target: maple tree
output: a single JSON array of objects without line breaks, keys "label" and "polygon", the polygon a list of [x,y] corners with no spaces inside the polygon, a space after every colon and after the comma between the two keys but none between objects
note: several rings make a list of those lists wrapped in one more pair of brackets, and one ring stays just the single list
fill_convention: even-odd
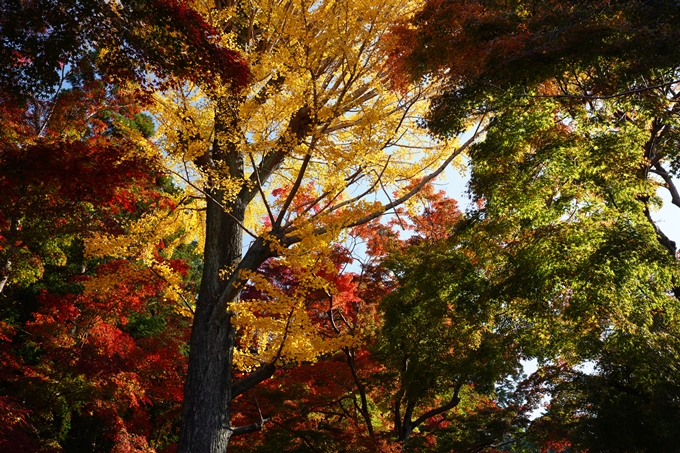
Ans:
[{"label": "maple tree", "polygon": [[[65,84],[64,76],[69,73],[68,67],[80,68],[84,74],[94,75],[91,67],[94,62],[100,77],[115,84],[132,80],[149,88],[185,79],[202,80],[211,83],[218,79],[240,85],[246,82],[248,75],[247,68],[236,52],[220,46],[212,37],[215,32],[190,3],[173,0],[126,1],[113,3],[100,0],[86,0],[63,2],[44,0],[21,2],[3,0],[0,4],[3,41],[0,50],[0,62],[5,69],[1,76],[3,91],[16,96],[30,98],[37,108],[44,97],[59,91]],[[156,74],[155,82],[147,79],[149,69]]]},{"label": "maple tree", "polygon": [[[345,451],[349,446],[354,451],[460,451],[486,448],[509,441],[507,437],[528,427],[528,414],[537,403],[537,395],[508,388],[505,381],[519,378],[521,352],[528,354],[534,344],[530,336],[517,334],[527,326],[509,319],[508,310],[488,298],[490,284],[477,272],[471,270],[471,262],[481,267],[486,261],[465,235],[451,235],[463,218],[454,201],[427,185],[409,205],[408,209],[402,208],[385,224],[375,222],[356,228],[352,233],[366,241],[367,249],[361,275],[342,268],[351,256],[348,249],[336,255],[336,274],[327,274],[326,278],[341,278],[353,282],[338,294],[317,293],[307,308],[317,313],[316,326],[329,337],[350,330],[362,339],[360,345],[344,348],[342,353],[321,358],[317,363],[279,370],[274,377],[234,405],[238,418],[244,423],[267,419],[265,431],[255,436],[233,440],[229,447],[235,451]],[[279,281],[284,273],[277,268],[268,267],[264,271],[272,281]],[[400,239],[398,230],[408,229],[411,237]]]},{"label": "maple tree", "polygon": [[[163,175],[159,152],[148,139],[154,132],[153,120],[145,111],[152,87],[167,86],[185,77],[196,80],[233,82],[234,87],[246,82],[248,71],[238,54],[215,43],[212,30],[199,14],[182,2],[1,2],[2,44],[0,55],[3,66],[0,105],[4,120],[0,130],[0,289],[1,387],[0,408],[3,423],[0,434],[1,448],[13,451],[148,451],[170,447],[175,440],[187,360],[183,352],[187,339],[189,320],[180,299],[194,286],[192,266],[199,266],[194,235],[186,231],[196,214],[188,198]],[[147,79],[149,68],[155,72],[155,78]]]},{"label": "maple tree", "polygon": [[[466,2],[453,0],[428,2],[410,23],[394,30],[403,41],[393,60],[406,80],[423,76],[441,80],[443,88],[427,118],[432,129],[444,135],[461,131],[461,121],[471,112],[487,112],[490,123],[485,139],[470,151],[472,174],[470,189],[479,206],[470,217],[492,243],[503,244],[495,259],[507,278],[497,289],[510,306],[531,308],[526,321],[548,329],[540,347],[562,360],[544,371],[546,384],[555,399],[546,415],[531,426],[547,446],[571,445],[598,450],[637,451],[651,437],[661,451],[678,442],[664,415],[678,408],[659,394],[647,361],[676,355],[677,349],[672,339],[678,302],[676,246],[652,219],[651,212],[661,204],[656,191],[667,190],[674,205],[679,206],[675,181],[677,174],[677,122],[678,54],[669,43],[678,38],[676,2]],[[611,427],[646,418],[645,406],[658,403],[659,431],[649,425],[635,436],[612,437]],[[594,375],[590,376],[574,367],[582,360],[594,360]],[[660,378],[671,389],[677,385],[677,376],[669,370]],[[644,349],[648,355],[644,360],[632,352]]]},{"label": "maple tree", "polygon": [[[143,114],[137,91],[108,87],[99,80],[79,80],[74,74],[72,86],[60,91],[44,124],[10,93],[3,100],[4,121],[0,153],[0,254],[4,264],[0,304],[2,341],[0,363],[2,396],[0,404],[3,420],[11,420],[0,431],[0,445],[9,451],[57,451],[83,449],[94,451],[147,451],[152,447],[163,448],[174,440],[186,363],[182,353],[188,332],[186,319],[166,293],[175,290],[158,270],[138,262],[137,255],[92,257],[85,244],[99,234],[117,237],[129,233],[129,225],[151,212],[164,217],[171,216],[181,196],[163,179],[156,153],[149,154],[147,137],[154,132],[148,115]],[[164,263],[182,280],[189,266],[157,241],[149,245],[159,262]],[[166,244],[177,238],[166,237]]]},{"label": "maple tree", "polygon": [[[176,313],[176,303],[169,303],[164,293],[168,283],[148,270],[131,279],[132,260],[93,260],[84,256],[84,240],[95,233],[124,234],[127,223],[146,211],[157,209],[168,215],[175,202],[157,183],[156,159],[138,152],[134,131],[119,137],[121,129],[95,115],[82,124],[71,118],[88,107],[99,111],[101,98],[87,89],[71,89],[63,95],[73,97],[75,105],[61,99],[59,109],[54,110],[43,140],[3,141],[1,172],[2,257],[13,266],[7,266],[2,290],[2,361],[2,418],[13,421],[0,432],[0,446],[11,451],[34,451],[88,448],[98,451],[141,451],[153,444],[162,447],[173,434],[173,412],[178,418],[185,361],[181,355],[188,322]],[[102,280],[119,282],[107,293],[82,290]],[[62,134],[85,136],[80,142],[61,141]],[[188,267],[179,260],[167,261],[181,274]],[[127,126],[134,125],[134,112],[119,110],[118,115],[129,114]],[[88,137],[88,131],[101,129]]]}]

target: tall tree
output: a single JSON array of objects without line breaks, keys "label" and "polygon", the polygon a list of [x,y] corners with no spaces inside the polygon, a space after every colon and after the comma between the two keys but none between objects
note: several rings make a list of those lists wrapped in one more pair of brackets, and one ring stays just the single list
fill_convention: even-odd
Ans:
[{"label": "tall tree", "polygon": [[[141,451],[171,443],[181,400],[181,389],[186,363],[181,353],[186,337],[188,321],[177,313],[177,304],[166,294],[186,285],[181,276],[189,267],[168,248],[177,237],[177,231],[159,230],[162,239],[148,243],[147,250],[157,257],[154,264],[142,263],[129,251],[120,255],[85,256],[84,243],[98,235],[112,238],[130,234],[143,215],[147,224],[150,217],[172,218],[177,206],[169,186],[162,186],[156,154],[145,154],[147,140],[142,133],[154,132],[125,90],[107,93],[98,82],[64,90],[41,139],[35,139],[35,131],[29,126],[24,138],[20,128],[6,129],[0,153],[0,222],[0,254],[12,265],[4,276],[0,312],[2,336],[0,359],[3,418],[14,421],[0,431],[0,445],[9,451],[32,451],[88,448],[97,451]],[[25,123],[24,111],[17,109],[18,117],[7,116],[9,126]]]},{"label": "tall tree", "polygon": [[[15,173],[27,170],[31,159],[38,159],[45,166],[36,168],[35,189],[23,188],[30,199],[32,190],[57,189],[72,200],[96,202],[97,197],[112,197],[116,181],[97,187],[90,182],[79,188],[80,180],[67,181],[50,170],[63,164],[55,161],[72,160],[66,171],[83,171],[82,181],[98,172],[132,176],[134,164],[116,170],[115,154],[122,158],[141,147],[111,128],[115,122],[141,127],[141,134],[153,129],[152,120],[141,113],[151,87],[164,86],[186,78],[213,83],[218,80],[238,86],[243,85],[248,77],[247,67],[235,52],[218,45],[213,38],[215,32],[201,16],[187,5],[173,1],[121,2],[114,4],[103,0],[65,2],[0,2],[2,43],[0,47],[0,61],[3,65],[0,107],[7,118],[0,135],[7,184],[26,176]],[[17,186],[13,186],[12,206],[4,212],[2,226],[5,238],[16,243],[23,218],[35,205],[24,202]],[[12,274],[12,257],[4,256],[0,268],[0,293]],[[5,255],[20,253],[15,245],[5,246]],[[94,160],[89,166],[82,163],[86,156]],[[147,78],[149,69],[155,72],[156,78]],[[108,146],[110,153],[98,152]],[[137,174],[145,172],[143,164]]]},{"label": "tall tree", "polygon": [[[680,33],[672,18],[679,12],[676,2],[657,1],[603,2],[546,2],[539,5],[532,2],[507,3],[491,1],[468,2],[446,0],[429,2],[412,20],[414,27],[396,27],[395,34],[401,38],[402,46],[393,55],[393,62],[398,69],[396,79],[419,77],[428,74],[442,81],[443,87],[430,111],[428,124],[433,130],[445,135],[459,132],[467,116],[473,112],[501,113],[506,109],[529,109],[542,99],[554,99],[553,108],[560,110],[552,119],[581,128],[584,139],[602,140],[607,131],[616,134],[620,131],[635,129],[639,135],[635,140],[636,154],[629,156],[631,167],[640,166],[639,180],[642,185],[647,180],[667,189],[674,205],[680,205],[673,177],[676,170],[678,61],[677,49],[672,44]],[[675,245],[657,228],[659,239],[671,255],[675,255]],[[642,205],[654,198],[648,194],[638,197]],[[620,134],[620,144],[632,139],[630,134]],[[611,145],[617,142],[611,134]]]},{"label": "tall tree", "polygon": [[[510,308],[492,289],[498,275],[492,270],[497,247],[471,235],[454,233],[462,220],[455,201],[427,186],[386,224],[375,222],[354,229],[353,233],[367,241],[362,273],[326,274],[326,278],[341,279],[352,284],[338,284],[344,291],[331,295],[321,291],[309,295],[307,309],[315,313],[315,325],[330,338],[350,329],[361,343],[343,349],[342,353],[320,358],[317,363],[277,371],[275,378],[235,404],[240,419],[254,421],[271,417],[264,434],[236,441],[229,446],[237,451],[380,451],[476,451],[507,442],[528,425],[528,414],[538,401],[532,392],[516,391],[508,384],[519,376],[520,357],[533,353],[540,329],[523,322],[521,307]],[[290,270],[267,266],[266,276],[291,290],[298,283]],[[336,254],[337,273],[350,256],[347,252]],[[408,239],[399,238],[399,230],[410,230]]]},{"label": "tall tree", "polygon": [[[80,448],[85,441],[91,449],[148,450],[150,445],[164,446],[173,440],[172,415],[180,400],[184,361],[180,351],[186,321],[175,313],[175,301],[190,284],[182,277],[188,266],[171,252],[182,234],[180,221],[168,226],[167,218],[184,217],[185,205],[177,211],[179,195],[165,192],[158,150],[148,140],[154,128],[152,119],[143,112],[151,89],[189,79],[207,83],[230,83],[234,89],[247,81],[248,69],[237,53],[215,43],[216,32],[188,3],[175,1],[29,1],[27,2],[0,1],[0,61],[2,65],[0,107],[5,119],[0,127],[0,270],[3,396],[0,405],[3,420],[12,420],[0,433],[2,447],[17,450]],[[135,234],[153,243],[123,251]],[[84,257],[83,242],[100,234],[97,247],[90,247],[91,256]],[[160,231],[144,236],[141,217]],[[87,281],[91,289],[83,294],[82,282]],[[150,428],[154,416],[159,431]]]},{"label": "tall tree", "polygon": [[[669,339],[678,302],[676,246],[652,220],[650,212],[661,204],[656,191],[666,189],[677,206],[678,64],[677,48],[672,45],[680,31],[674,18],[679,13],[677,2],[513,2],[444,0],[429,2],[410,24],[395,31],[405,42],[393,60],[407,78],[425,75],[441,80],[444,88],[429,114],[429,125],[441,134],[457,133],[467,112],[487,112],[491,121],[485,140],[470,153],[473,172],[470,188],[479,205],[470,222],[481,226],[492,241],[503,244],[497,261],[509,278],[497,288],[512,305],[527,304],[541,315],[526,317],[532,323],[550,325],[551,335],[543,340],[564,362],[546,375],[554,377],[555,407],[547,416],[548,426],[562,416],[573,443],[583,447],[637,450],[641,438],[663,436],[658,444],[662,450],[677,439],[667,431],[650,428],[624,447],[608,434],[615,412],[636,403],[640,416],[653,399],[674,412],[673,405],[659,397],[655,385],[644,386],[640,381],[656,382],[645,363],[622,360],[623,351],[646,350],[650,358],[677,354],[677,345]],[[596,360],[596,375],[590,379],[570,366],[585,358]],[[664,371],[665,383],[676,379],[675,373]],[[589,414],[575,421],[575,409]]]},{"label": "tall tree", "polygon": [[[344,229],[368,221],[408,199],[466,148],[447,141],[431,142],[416,124],[417,113],[423,110],[428,89],[421,87],[398,94],[390,92],[382,62],[390,41],[385,38],[390,25],[410,11],[410,5],[391,1],[367,2],[345,0],[324,2],[220,2],[203,4],[206,17],[222,32],[222,40],[239,48],[250,65],[252,79],[248,89],[235,94],[222,87],[189,84],[158,99],[158,116],[168,152],[180,161],[178,173],[205,196],[207,208],[203,275],[194,319],[179,452],[224,452],[231,436],[257,427],[231,427],[231,401],[259,382],[270,377],[279,363],[310,359],[343,343],[322,341],[311,327],[301,307],[306,293],[320,285],[314,267],[319,258],[328,254]],[[240,302],[241,291],[249,280],[255,280],[271,292],[271,321],[254,349],[235,349],[240,320],[248,319],[248,305]],[[302,270],[308,289],[288,298],[255,274],[260,264],[274,255],[292,268]],[[404,187],[397,198],[382,204],[374,197],[385,187],[389,192]],[[234,364],[241,369],[254,372],[234,382]],[[428,174],[421,185],[407,187],[415,176]],[[252,239],[244,244],[244,234]]]}]

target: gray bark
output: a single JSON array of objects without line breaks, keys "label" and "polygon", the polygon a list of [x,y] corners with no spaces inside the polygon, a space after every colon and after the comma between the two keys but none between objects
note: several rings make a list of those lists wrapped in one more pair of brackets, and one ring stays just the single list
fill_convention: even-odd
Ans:
[{"label": "gray bark", "polygon": [[[206,188],[207,205],[204,268],[192,328],[187,379],[185,387],[178,453],[226,453],[230,437],[235,434],[246,433],[261,427],[262,423],[246,427],[235,428],[231,426],[230,404],[233,398],[272,376],[275,370],[275,364],[267,364],[238,382],[233,382],[232,362],[236,331],[231,322],[234,312],[231,308],[239,299],[244,282],[238,281],[239,269],[256,270],[265,260],[274,254],[262,238],[256,239],[242,259],[243,237],[243,225],[246,208],[257,192],[252,186],[244,185],[236,199],[228,203],[224,198],[224,192],[218,188]],[[234,133],[238,128],[238,98],[218,100],[215,116],[215,139],[211,150],[199,158],[196,163],[210,174],[210,170],[225,166],[231,179],[244,181],[244,157]],[[263,183],[281,163],[285,155],[284,142],[290,147],[290,138],[294,137],[299,144],[311,128],[308,108],[304,107],[290,121],[288,137],[282,137],[281,146],[267,154],[259,166],[258,175]],[[219,271],[230,267],[236,269],[229,280],[220,279]]]},{"label": "gray bark", "polygon": [[[184,399],[178,451],[182,453],[212,453],[225,452],[233,431],[230,424],[230,412],[233,350],[235,343],[235,330],[231,323],[233,315],[228,303],[237,300],[240,293],[239,287],[231,294],[225,294],[225,287],[231,283],[220,279],[219,270],[240,263],[243,242],[241,227],[245,214],[245,205],[240,198],[225,205],[224,191],[218,188],[207,188],[206,232],[203,273],[192,328],[188,372],[184,392]],[[234,99],[232,106],[227,102],[218,103],[216,111],[215,138],[212,150],[203,157],[200,163],[207,171],[218,162],[226,164],[231,177],[243,177],[243,157],[234,142],[223,137],[234,129],[236,122],[237,103]],[[227,295],[231,296],[231,301],[224,300]]]}]

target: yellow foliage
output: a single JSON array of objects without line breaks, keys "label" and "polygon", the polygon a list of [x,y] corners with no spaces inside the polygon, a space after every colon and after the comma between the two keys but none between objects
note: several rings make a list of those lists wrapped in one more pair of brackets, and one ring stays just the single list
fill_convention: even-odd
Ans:
[{"label": "yellow foliage", "polygon": [[[129,260],[134,265],[113,275],[99,275],[85,283],[85,292],[104,295],[113,290],[117,284],[139,279],[141,273],[151,273],[150,278],[160,278],[166,282],[165,298],[178,302],[177,310],[188,316],[186,301],[194,299],[194,295],[185,294],[181,286],[182,276],[168,266],[163,260],[171,257],[176,248],[180,245],[198,241],[198,250],[203,250],[204,236],[204,220],[200,205],[196,202],[187,205],[180,200],[174,200],[179,207],[171,211],[165,210],[155,210],[129,225],[125,235],[95,234],[85,240],[85,257],[90,258],[109,258]],[[163,256],[158,255],[158,246],[161,242]]]},{"label": "yellow foliage", "polygon": [[[319,356],[337,351],[344,347],[358,347],[360,340],[349,332],[331,336],[323,333],[310,317],[309,294],[321,292],[331,295],[335,290],[328,280],[320,277],[310,269],[321,270],[324,265],[323,260],[317,257],[317,266],[297,270],[296,274],[299,284],[289,293],[257,273],[248,273],[244,276],[264,295],[262,299],[240,301],[235,308],[236,316],[233,320],[246,344],[234,351],[234,364],[241,370],[248,371],[264,363],[279,361],[280,363],[314,361]],[[278,264],[286,264],[284,259]]]},{"label": "yellow foliage", "polygon": [[[248,335],[259,338],[255,357],[240,351],[234,359],[240,368],[248,368],[279,353],[281,360],[314,360],[315,356],[355,341],[350,338],[321,339],[305,313],[305,293],[320,284],[310,273],[341,239],[343,230],[369,216],[384,212],[383,204],[421,177],[433,171],[458,149],[456,142],[436,141],[417,123],[428,107],[428,96],[437,87],[422,85],[403,92],[391,91],[384,60],[394,42],[387,37],[391,26],[407,18],[421,3],[401,0],[330,0],[306,1],[250,0],[237,6],[216,9],[212,0],[198,0],[198,7],[218,30],[223,30],[222,44],[239,50],[251,67],[252,81],[244,91],[234,94],[228,86],[203,88],[188,84],[176,90],[157,94],[154,113],[159,122],[159,142],[175,173],[201,197],[209,189],[222,189],[224,210],[245,191],[254,191],[256,196],[249,198],[246,217],[240,224],[252,235],[263,237],[282,262],[306,276],[300,289],[288,296],[251,270],[237,276],[238,267],[221,270],[221,279],[241,284],[248,279],[270,296],[265,307],[256,301],[242,301],[229,307],[238,313],[237,324]],[[242,163],[234,166],[221,157],[229,153]],[[109,247],[131,247],[109,241]],[[272,157],[277,163],[267,167]]]}]

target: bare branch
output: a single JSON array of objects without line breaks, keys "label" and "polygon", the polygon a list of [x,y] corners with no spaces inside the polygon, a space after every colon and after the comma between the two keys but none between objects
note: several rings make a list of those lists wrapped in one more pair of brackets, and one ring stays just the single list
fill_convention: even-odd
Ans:
[{"label": "bare branch", "polygon": [[217,200],[212,196],[205,190],[199,187],[193,183],[190,179],[185,177],[179,173],[173,170],[168,170],[177,176],[190,186],[201,193],[220,207],[233,221],[237,223],[240,228],[249,235],[255,239],[259,237],[244,226],[242,222],[235,218],[223,204]]},{"label": "bare branch", "polygon": [[677,189],[671,176],[661,165],[658,161],[654,166],[652,172],[660,176],[664,180],[665,184],[665,188],[670,192],[671,198],[672,203],[680,208],[680,194]]},{"label": "bare branch", "polygon": [[232,436],[238,436],[242,435],[247,434],[261,430],[265,422],[269,421],[271,419],[261,419],[261,420],[252,424],[234,428],[232,428]]},{"label": "bare branch", "polygon": [[311,151],[307,154],[306,154],[299,171],[296,180],[293,185],[279,213],[275,223],[273,226],[273,229],[279,229],[286,213],[295,196],[299,190],[303,180],[307,168],[312,155]]},{"label": "bare branch", "polygon": [[251,163],[254,169],[254,174],[256,177],[256,183],[262,199],[267,211],[272,226],[275,222],[275,218],[270,207],[265,194],[263,190],[262,184],[259,175],[259,171],[255,163],[252,153],[248,153],[251,161]]}]

